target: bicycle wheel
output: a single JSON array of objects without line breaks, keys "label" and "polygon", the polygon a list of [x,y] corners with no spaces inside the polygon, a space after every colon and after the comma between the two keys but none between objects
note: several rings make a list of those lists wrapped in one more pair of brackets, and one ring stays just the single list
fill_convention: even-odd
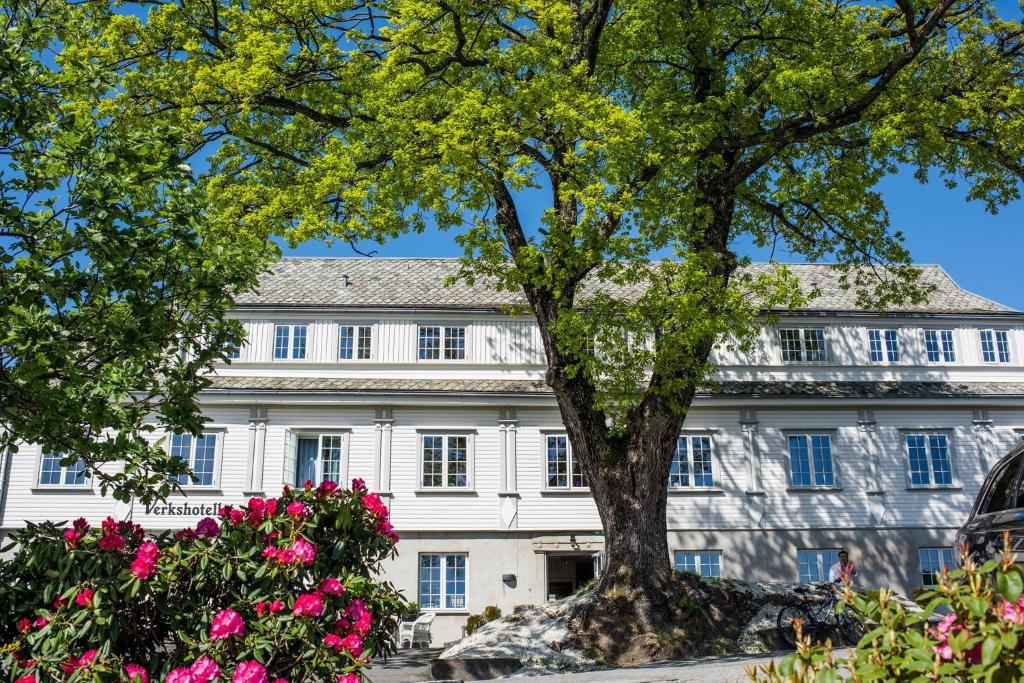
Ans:
[{"label": "bicycle wheel", "polygon": [[863,625],[854,617],[844,612],[844,613],[837,615],[837,630],[844,643],[849,646],[855,646],[860,640],[864,633]]},{"label": "bicycle wheel", "polygon": [[780,640],[789,648],[795,648],[797,643],[796,620],[800,621],[803,632],[808,633],[814,629],[814,622],[808,610],[798,605],[789,605],[780,610],[777,620],[777,627]]}]

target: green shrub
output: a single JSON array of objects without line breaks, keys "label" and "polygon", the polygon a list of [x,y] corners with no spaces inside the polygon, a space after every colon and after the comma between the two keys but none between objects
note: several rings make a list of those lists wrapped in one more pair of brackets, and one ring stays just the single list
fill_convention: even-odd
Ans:
[{"label": "green shrub", "polygon": [[502,615],[501,609],[494,605],[489,605],[484,608],[482,615],[486,623],[499,619]]},{"label": "green shrub", "polygon": [[4,644],[0,670],[19,683],[69,679],[99,683],[137,678],[178,683],[210,683],[224,677],[250,683],[278,679],[352,683],[358,681],[371,655],[390,653],[397,615],[408,607],[394,588],[375,579],[382,559],[393,555],[396,541],[384,504],[357,479],[349,491],[330,484],[285,492],[279,499],[250,499],[248,507],[223,509],[221,522],[207,517],[194,528],[149,539],[139,525],[108,519],[93,529],[82,518],[67,528],[51,523],[33,525],[14,535],[13,557],[0,565],[0,636]]},{"label": "green shrub", "polygon": [[470,635],[478,630],[482,626],[487,623],[494,621],[500,618],[502,613],[499,607],[492,605],[486,606],[481,614],[470,615],[467,619],[465,629],[466,635]]},{"label": "green shrub", "polygon": [[[822,683],[842,680],[867,681],[1023,681],[1024,674],[1024,576],[1009,556],[1000,560],[991,560],[979,568],[967,561],[965,568],[942,577],[937,588],[923,592],[920,597],[926,606],[923,613],[908,614],[887,589],[874,598],[853,594],[848,589],[840,608],[847,603],[869,628],[848,659],[835,660],[830,642],[822,646],[812,645],[809,638],[802,638],[797,651],[777,664],[773,662],[749,673],[753,680],[765,683]],[[940,608],[947,614],[935,625],[928,619]]]}]

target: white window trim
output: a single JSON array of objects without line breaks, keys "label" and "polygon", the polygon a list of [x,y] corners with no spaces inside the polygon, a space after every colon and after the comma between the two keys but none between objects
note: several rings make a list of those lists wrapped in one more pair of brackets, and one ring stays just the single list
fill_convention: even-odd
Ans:
[{"label": "white window trim", "polygon": [[[446,494],[475,494],[475,430],[442,428],[417,428],[417,486],[415,493],[429,494],[433,493]],[[467,483],[465,487],[448,486],[447,481],[448,468],[447,451],[447,438],[453,436],[461,436],[467,439]],[[440,436],[445,438],[444,457],[442,461],[442,486],[424,486],[424,440],[425,436]]]},{"label": "white window trim", "polygon": [[686,486],[671,484],[671,468],[669,479],[668,489],[670,494],[675,493],[717,493],[722,491],[720,484],[720,475],[716,445],[714,436],[717,430],[705,430],[697,431],[691,430],[680,432],[677,438],[680,437],[688,439],[687,452],[690,470],[690,481],[694,482],[693,471],[693,456],[692,439],[696,437],[708,438],[710,443],[712,484],[710,487],[697,486],[692,483]]},{"label": "white window trim", "polygon": [[[781,432],[785,441],[787,490],[795,492],[806,491],[837,491],[842,490],[840,459],[837,455],[836,445],[838,430],[834,428],[819,428],[810,430],[802,429],[783,429]],[[797,485],[792,483],[792,455],[789,445],[789,436],[805,436],[808,440],[808,447],[811,448],[811,436],[827,436],[829,440],[829,449],[832,463],[833,485],[812,484],[808,485]],[[809,450],[809,461],[811,478],[814,479],[815,472],[813,458],[813,452]]]},{"label": "white window trim", "polygon": [[[416,572],[416,605],[420,611],[453,614],[469,613],[470,564],[468,551],[431,551],[417,553]],[[419,607],[421,595],[420,590],[421,583],[420,578],[420,558],[425,555],[438,555],[442,557],[440,607]],[[464,608],[451,608],[445,607],[447,595],[447,556],[454,555],[465,557],[464,566],[465,579]]]},{"label": "white window trim", "polygon": [[[271,338],[270,351],[271,361],[277,363],[284,363],[288,362],[299,363],[306,362],[311,359],[311,329],[313,326],[307,321],[295,321],[291,322],[281,321],[273,321],[271,332]],[[288,337],[287,357],[283,358],[276,358],[277,327],[285,326],[289,328]],[[306,337],[305,354],[303,358],[292,358],[295,346],[295,327],[306,327]]]},{"label": "white window trim", "polygon": [[[841,547],[834,547],[830,548],[822,547],[797,547],[797,555],[796,570],[797,577],[796,579],[798,583],[802,581],[800,574],[800,552],[812,552],[816,554],[819,560],[823,552],[836,553],[837,555],[844,549]],[[827,566],[819,565],[822,571],[822,576],[819,582],[827,582],[831,567]]]},{"label": "white window trim", "polygon": [[[963,488],[959,475],[958,461],[954,437],[954,429],[947,427],[930,428],[926,427],[918,428],[903,428],[899,429],[906,486],[907,490],[921,491],[938,490],[958,490]],[[913,484],[910,465],[909,448],[907,441],[907,435],[922,435],[927,436],[931,434],[942,434],[946,435],[946,441],[951,474],[951,484],[935,484],[930,454],[927,461],[931,483],[927,484]]]},{"label": "white window trim", "polygon": [[[418,323],[416,328],[414,357],[418,363],[467,363],[470,358],[470,326],[465,322],[440,322]],[[439,357],[435,359],[419,357],[419,350],[420,330],[425,327],[439,327]],[[447,337],[446,328],[462,328],[464,332],[464,358],[458,359],[448,359],[444,357]]]},{"label": "white window trim", "polygon": [[[197,437],[214,434],[218,435],[214,457],[213,478],[211,485],[201,485],[190,483],[180,485],[181,491],[219,491],[221,484],[221,472],[223,461],[224,442],[226,435],[226,426],[205,425],[203,431],[198,435],[192,435],[189,463],[190,467],[194,459],[195,445]],[[165,451],[171,456],[171,442],[174,432],[165,432]]]},{"label": "white window trim", "polygon": [[[934,328],[925,328],[921,330],[922,357],[925,365],[946,365],[946,366],[959,364],[962,353],[962,346],[955,328],[943,327],[938,327]],[[936,332],[939,349],[940,359],[934,361],[929,359],[928,354],[926,335],[930,330]],[[954,359],[950,361],[945,359],[945,355],[943,352],[942,340],[941,333],[944,331],[950,332],[952,337]]]},{"label": "white window trim", "polygon": [[[573,486],[572,481],[572,464],[575,459],[573,447],[566,431],[552,428],[540,430],[540,448],[541,480],[540,484],[542,493],[567,493],[588,494],[592,491],[589,486]],[[547,443],[548,437],[557,437],[566,436],[567,447],[568,485],[563,487],[548,485],[547,456]]]},{"label": "white window trim", "polygon": [[81,484],[68,484],[62,483],[65,477],[66,467],[62,466],[61,483],[57,484],[41,484],[41,479],[43,459],[46,452],[45,448],[40,447],[39,451],[36,458],[34,479],[33,490],[50,491],[54,490],[80,492],[93,492],[93,479],[91,474],[85,477],[85,481]]},{"label": "white window trim", "polygon": [[[339,486],[347,487],[350,458],[351,430],[334,427],[317,428],[299,427],[290,430],[294,436],[297,450],[299,439],[317,438],[317,480],[322,479],[322,464],[320,458],[322,451],[324,437],[342,436],[342,461],[339,467]],[[301,488],[305,481],[298,481],[297,472],[295,472],[296,488]],[[298,470],[298,453],[296,449],[295,469]]]},{"label": "white window trim", "polygon": [[[1013,364],[1014,352],[1012,345],[1012,337],[1009,330],[996,328],[978,328],[978,347],[979,359],[983,365],[992,366],[1006,366]],[[995,359],[990,361],[985,360],[982,336],[986,331],[992,335],[993,350],[995,354]],[[999,348],[996,336],[997,332],[1005,333],[1007,340],[1007,352],[1009,356],[1008,360],[1002,362],[999,358]]]},{"label": "white window trim", "polygon": [[[369,363],[375,361],[377,356],[377,343],[375,326],[372,322],[358,321],[338,321],[334,326],[334,332],[333,337],[335,341],[335,361],[341,363]],[[353,341],[353,357],[347,359],[340,356],[340,332],[342,327],[352,327],[354,332]],[[358,346],[359,332],[360,328],[368,328],[370,331],[370,353],[369,358],[358,358]]]},{"label": "white window trim", "polygon": [[[924,573],[924,568],[922,562],[921,551],[926,550],[939,550],[937,551],[949,550],[951,554],[951,563],[947,566],[950,572],[956,568],[955,559],[952,555],[956,550],[947,546],[918,546],[918,577],[923,579]],[[922,581],[920,586],[927,588],[934,588],[938,583],[926,584]],[[932,573],[941,574],[941,568],[936,572]],[[941,561],[941,551],[939,560]]]},{"label": "white window trim", "polygon": [[[775,339],[779,347],[779,358],[782,365],[789,366],[798,366],[802,365],[817,366],[831,364],[830,343],[827,326],[800,326],[788,325],[783,327],[779,327]],[[784,347],[782,341],[782,334],[783,330],[799,332],[801,347],[801,360],[785,360]],[[806,359],[806,337],[805,332],[809,330],[818,330],[822,331],[823,359],[811,361]]]},{"label": "white window trim", "polygon": [[[906,351],[906,346],[898,328],[872,326],[865,329],[865,335],[868,363],[873,366],[883,366],[887,365],[892,366],[903,364]],[[871,338],[870,333],[877,330],[880,334],[881,350],[883,356],[881,360],[873,360],[871,357]],[[886,332],[894,332],[896,337],[897,352],[899,357],[899,360],[890,360],[885,337]]]},{"label": "white window trim", "polygon": [[674,571],[684,571],[677,568],[676,553],[695,553],[698,557],[698,562],[701,553],[715,553],[718,555],[719,577],[708,577],[698,572],[698,575],[708,578],[725,578],[726,574],[724,570],[723,551],[718,548],[706,548],[702,549],[684,548],[677,548],[672,550],[672,566]]}]

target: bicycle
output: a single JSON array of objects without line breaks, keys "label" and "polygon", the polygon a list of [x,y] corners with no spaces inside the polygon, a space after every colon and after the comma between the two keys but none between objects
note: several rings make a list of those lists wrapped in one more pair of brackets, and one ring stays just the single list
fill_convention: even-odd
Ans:
[{"label": "bicycle", "polygon": [[802,605],[787,605],[780,610],[777,620],[777,627],[780,638],[789,648],[795,648],[797,643],[796,620],[800,619],[802,635],[811,635],[812,642],[825,642],[831,630],[835,630],[846,645],[855,645],[863,634],[863,627],[849,609],[837,613],[835,608],[839,602],[839,595],[837,591],[840,585],[840,580],[830,583],[830,597],[825,603],[809,608]]}]

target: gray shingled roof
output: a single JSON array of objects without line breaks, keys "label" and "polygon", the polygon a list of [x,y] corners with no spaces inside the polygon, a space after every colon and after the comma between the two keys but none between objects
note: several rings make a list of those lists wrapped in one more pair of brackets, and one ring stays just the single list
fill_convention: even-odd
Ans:
[{"label": "gray shingled roof", "polygon": [[[274,307],[406,308],[451,309],[496,309],[504,306],[525,304],[520,294],[496,291],[485,279],[472,286],[460,283],[445,288],[445,279],[458,271],[458,259],[330,258],[308,258],[286,257],[277,262],[262,278],[257,292],[241,296],[238,301],[239,306]],[[922,282],[936,287],[928,303],[906,305],[888,310],[895,312],[970,313],[1011,312],[1015,310],[961,289],[939,266],[922,266]],[[816,287],[820,293],[805,310],[836,311],[858,311],[854,292],[840,288],[838,271],[827,265],[791,265],[792,269],[805,285],[807,292]],[[775,267],[767,263],[750,266],[753,272]],[[635,297],[637,290],[620,289],[618,294]],[[342,286],[347,276],[348,286]]]},{"label": "gray shingled roof", "polygon": [[[455,393],[475,395],[498,394],[534,395],[551,394],[550,390],[543,381],[519,380],[334,378],[302,377],[214,376],[209,392],[308,392],[350,394],[369,393],[396,393],[419,394]],[[768,398],[792,397],[857,398],[946,398],[1024,397],[1024,383],[992,382],[953,383],[949,382],[883,382],[861,381],[813,382],[788,381],[778,382],[754,382],[731,381],[720,383],[714,390],[702,392],[703,396],[754,396]]]}]

